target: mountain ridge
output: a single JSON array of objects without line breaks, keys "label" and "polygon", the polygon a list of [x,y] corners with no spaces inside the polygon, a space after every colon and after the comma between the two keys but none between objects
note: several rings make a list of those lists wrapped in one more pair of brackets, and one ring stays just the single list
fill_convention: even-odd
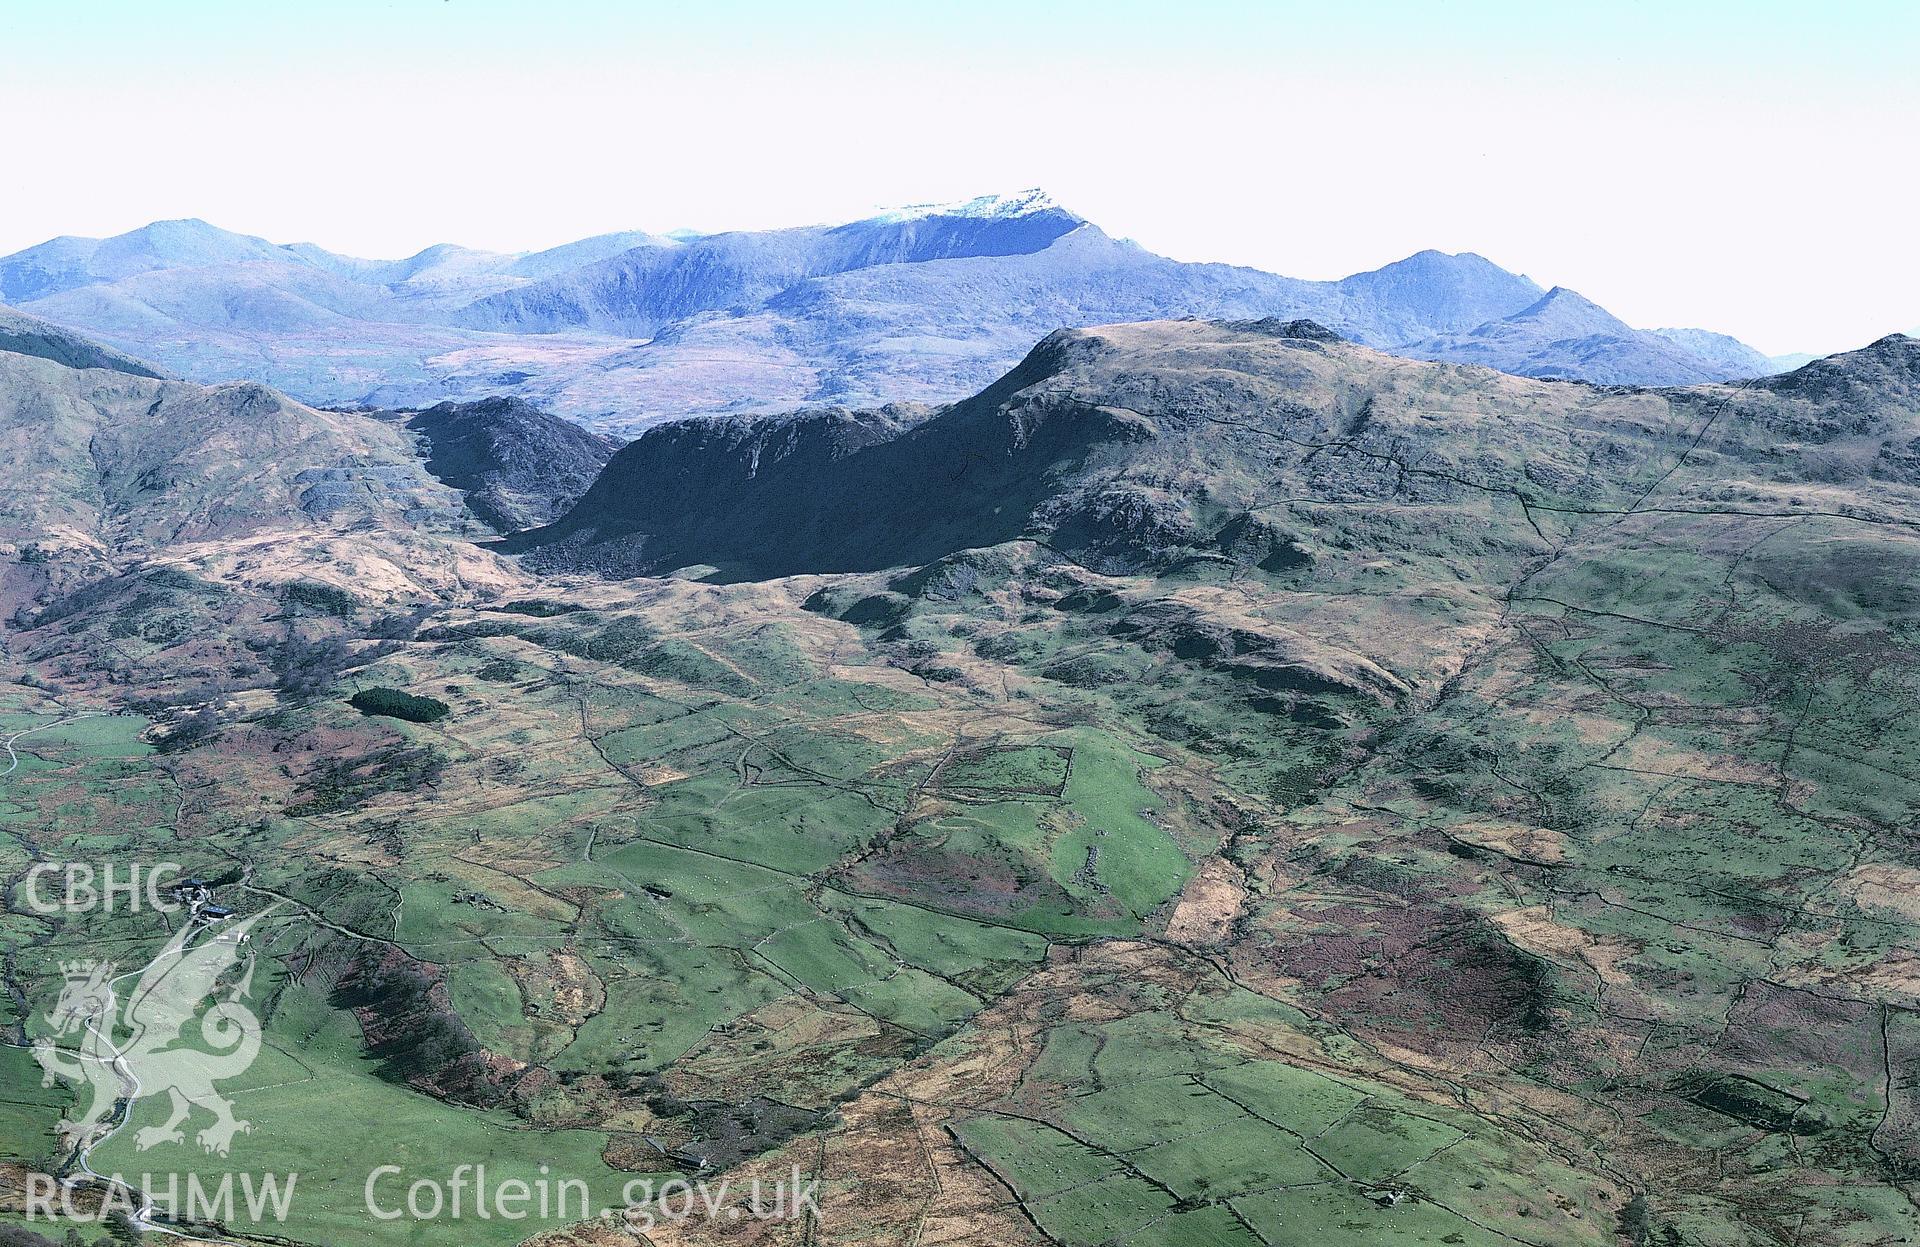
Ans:
[{"label": "mountain ridge", "polygon": [[478,533],[456,490],[433,478],[407,431],[364,414],[313,409],[254,381],[235,381],[211,386],[95,362],[88,353],[105,350],[84,341],[78,358],[59,358],[46,350],[23,351],[0,331],[0,457],[9,466],[0,493],[0,600],[15,605],[155,563],[219,565],[223,575],[246,583],[337,578],[353,593],[395,594],[447,588],[468,579],[497,582],[503,578],[490,556],[451,543]]},{"label": "mountain ridge", "polygon": [[1726,378],[1753,369],[1757,354],[1700,330],[1664,337],[1611,323],[1605,333],[1552,336],[1519,349],[1526,325],[1492,329],[1542,299],[1541,286],[1476,254],[1428,251],[1335,281],[1308,281],[1245,267],[1175,261],[1108,234],[1038,190],[943,204],[916,205],[841,224],[669,236],[630,230],[518,255],[436,244],[397,261],[359,260],[307,243],[280,245],[192,220],[161,222],[108,239],[58,238],[0,260],[0,298],[199,381],[249,376],[319,404],[415,407],[506,394],[606,430],[629,433],[674,415],[956,399],[987,384],[1053,328],[1188,316],[1234,319],[1311,317],[1371,346],[1548,374],[1644,384]]},{"label": "mountain ridge", "polygon": [[1439,335],[1403,345],[1399,350],[1410,357],[1477,364],[1521,376],[1586,380],[1606,384],[1687,385],[1740,378],[1740,372],[1690,351],[1676,339],[1632,328],[1587,298],[1566,287],[1556,286],[1522,310],[1457,333]]},{"label": "mountain ridge", "polygon": [[621,443],[539,410],[516,398],[492,398],[464,404],[444,403],[420,412],[393,416],[426,441],[426,469],[448,486],[462,490],[468,510],[499,532],[508,533],[553,521],[584,492]]},{"label": "mountain ridge", "polygon": [[[1589,411],[1616,391],[1406,359],[1353,343],[1312,321],[1158,322],[1056,331],[981,393],[909,422],[841,411],[737,422],[681,421],[653,428],[613,457],[589,491],[558,521],[507,543],[540,568],[636,576],[707,564],[728,580],[927,565],[959,551],[1028,538],[1109,575],[1222,556],[1221,533],[1251,520],[1276,446],[1294,457],[1331,446],[1356,497],[1369,497],[1387,475],[1413,473],[1444,493],[1485,476],[1467,462],[1491,456],[1527,487],[1501,486],[1528,506],[1582,508],[1601,498],[1631,499],[1630,477],[1648,473],[1708,408],[1732,410],[1709,448],[1758,478],[1790,483],[1850,475],[1900,483],[1920,460],[1909,447],[1920,426],[1902,404],[1920,387],[1920,344],[1895,334],[1868,348],[1758,382],[1619,391],[1619,413]],[[1579,295],[1565,290],[1542,297],[1539,320],[1593,323]],[[1441,397],[1462,426],[1435,427],[1424,410]],[[1308,457],[1295,469],[1325,489],[1327,469]],[[1598,438],[1612,446],[1608,460],[1591,460],[1576,448]],[[1794,459],[1780,455],[1783,436],[1807,447]],[[1512,410],[1550,413],[1507,428]]]},{"label": "mountain ridge", "polygon": [[150,365],[45,321],[0,304],[0,351],[42,358],[75,369],[101,368],[153,379],[164,379],[166,374]]}]

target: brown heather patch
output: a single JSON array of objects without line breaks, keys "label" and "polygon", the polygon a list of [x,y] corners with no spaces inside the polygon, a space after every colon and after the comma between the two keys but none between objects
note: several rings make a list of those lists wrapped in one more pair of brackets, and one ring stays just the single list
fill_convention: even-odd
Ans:
[{"label": "brown heather patch", "polygon": [[1864,908],[1895,914],[1915,923],[1920,923],[1920,869],[1905,866],[1885,864],[1864,864],[1855,868],[1840,880],[1841,890]]},{"label": "brown heather patch", "polygon": [[1711,752],[1685,745],[1668,734],[1643,733],[1612,757],[1611,764],[1643,770],[1652,774],[1771,788],[1779,783],[1778,771],[1766,763],[1746,760],[1733,754]]},{"label": "brown heather patch", "polygon": [[503,963],[517,983],[525,1000],[551,1002],[551,1018],[575,1027],[600,1013],[606,1002],[605,986],[584,959],[571,950],[556,950],[542,957],[515,958]]},{"label": "brown heather patch", "polygon": [[1546,905],[1494,913],[1491,920],[1516,946],[1552,961],[1583,966],[1611,986],[1626,986],[1632,981],[1619,967],[1621,963],[1637,955],[1640,950],[1634,944],[1616,937],[1595,937],[1575,927],[1559,923]]},{"label": "brown heather patch", "polygon": [[1490,849],[1521,860],[1556,864],[1565,860],[1567,839],[1564,833],[1550,829],[1490,818],[1468,820],[1445,828],[1448,834],[1459,841]]},{"label": "brown heather patch", "polygon": [[1896,949],[1862,969],[1842,973],[1838,977],[1855,990],[1870,998],[1881,997],[1909,1009],[1920,1007],[1920,954]]},{"label": "brown heather patch", "polygon": [[1228,937],[1246,899],[1246,892],[1237,870],[1222,859],[1212,858],[1203,863],[1177,899],[1166,926],[1167,938],[1179,943],[1198,945],[1218,944]]}]

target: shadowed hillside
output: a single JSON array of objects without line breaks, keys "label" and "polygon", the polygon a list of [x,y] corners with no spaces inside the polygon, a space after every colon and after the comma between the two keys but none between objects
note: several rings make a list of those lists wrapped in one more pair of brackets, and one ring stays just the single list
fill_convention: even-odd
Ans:
[{"label": "shadowed hillside", "polygon": [[0,307],[0,352],[42,358],[75,369],[103,368],[136,376],[160,379],[164,374],[152,366],[49,323],[5,307]]},{"label": "shadowed hillside", "polygon": [[539,410],[518,399],[494,398],[464,404],[444,403],[407,417],[405,427],[422,436],[428,447],[426,467],[445,484],[464,491],[466,504],[480,519],[504,534],[549,522],[565,512],[590,485],[620,443]]},{"label": "shadowed hillside", "polygon": [[[635,574],[710,563],[732,578],[863,570],[923,563],[956,550],[1030,536],[1099,569],[1162,569],[1217,558],[1260,526],[1267,499],[1312,491],[1357,506],[1406,490],[1421,503],[1456,502],[1493,515],[1480,541],[1533,549],[1566,517],[1628,510],[1686,450],[1685,470],[1668,487],[1711,472],[1783,486],[1842,475],[1863,482],[1898,474],[1920,429],[1901,403],[1917,347],[1901,337],[1764,382],[1670,390],[1609,390],[1520,379],[1488,370],[1400,360],[1348,342],[1309,322],[1150,323],[1054,334],[988,390],[907,427],[885,417],[822,413],[713,426],[688,422],[653,429],[622,451],[568,515],[516,542],[540,564]],[[1808,447],[1787,455],[1776,439],[1789,433]],[[1717,412],[1699,446],[1690,442]]]}]

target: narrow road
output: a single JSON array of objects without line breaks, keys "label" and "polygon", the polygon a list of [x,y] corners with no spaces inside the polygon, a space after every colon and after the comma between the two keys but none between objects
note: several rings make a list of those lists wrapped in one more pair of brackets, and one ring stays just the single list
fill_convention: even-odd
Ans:
[{"label": "narrow road", "polygon": [[[238,1247],[223,1239],[205,1238],[157,1224],[151,1219],[156,1207],[147,1192],[120,1179],[99,1173],[90,1164],[91,1153],[98,1147],[105,1144],[129,1123],[143,1090],[140,1079],[126,1063],[123,1052],[89,1020],[86,1027],[103,1046],[114,1054],[108,1064],[121,1076],[123,1096],[112,1127],[83,1146],[76,1155],[76,1164],[87,1174],[110,1189],[118,1187],[139,1200],[139,1207],[130,1217],[138,1229],[190,1241],[213,1244],[217,1247]],[[109,982],[116,984],[126,979],[142,977],[166,955],[164,949],[144,966],[117,976]],[[188,949],[184,944],[176,953],[182,956]]]},{"label": "narrow road", "polygon": [[83,711],[69,715],[55,722],[21,730],[13,733],[0,742],[0,746],[5,748],[9,761],[5,770],[0,772],[0,779],[9,776],[17,770],[20,760],[15,748],[16,742],[26,736],[50,730],[87,717],[97,717],[106,712],[94,711]]}]

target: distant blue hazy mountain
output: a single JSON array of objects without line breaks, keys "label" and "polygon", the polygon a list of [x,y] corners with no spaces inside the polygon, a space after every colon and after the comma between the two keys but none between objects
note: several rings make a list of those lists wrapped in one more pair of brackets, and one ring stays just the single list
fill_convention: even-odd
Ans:
[{"label": "distant blue hazy mountain", "polygon": [[88,285],[109,283],[150,271],[278,259],[283,250],[262,239],[231,233],[198,220],[159,221],[107,240],[62,236],[0,260],[0,301],[16,304]]},{"label": "distant blue hazy mountain", "polygon": [[1742,378],[1774,375],[1799,365],[1789,365],[1763,354],[1734,337],[1701,329],[1677,328],[1658,328],[1648,331],[1680,346],[1691,354],[1718,365],[1734,376]]},{"label": "distant blue hazy mountain", "polygon": [[536,280],[551,277],[637,249],[675,247],[679,240],[640,231],[626,231],[595,236],[527,255],[516,257],[506,270],[511,276]]},{"label": "distant blue hazy mountain", "polygon": [[844,224],[749,232],[604,235],[521,256],[440,244],[398,261],[344,257],[309,243],[279,245],[193,220],[161,222],[109,239],[59,238],[0,260],[0,299],[196,379],[257,378],[313,403],[409,406],[507,393],[609,428],[630,430],[663,417],[692,413],[953,398],[979,389],[1055,328],[1174,317],[1313,319],[1369,346],[1425,358],[1455,359],[1532,375],[1656,384],[1750,376],[1760,357],[1732,339],[1695,330],[1635,331],[1571,292],[1549,291],[1476,255],[1429,252],[1337,281],[1305,281],[1237,266],[1178,262],[1118,239],[1037,191],[901,209]]},{"label": "distant blue hazy mountain", "polygon": [[843,225],[701,236],[673,249],[652,246],[478,301],[458,318],[472,328],[544,333],[586,329],[644,337],[702,311],[743,315],[762,308],[790,317],[833,315],[840,334],[881,314],[923,329],[934,323],[986,332],[1007,319],[1050,328],[1179,314],[1205,316],[1313,315],[1364,341],[1381,346],[1480,323],[1530,304],[1542,293],[1538,286],[1475,255],[1450,256],[1431,250],[1379,270],[1334,282],[1302,281],[1243,267],[1175,262],[1110,236],[1034,190],[1020,195],[906,209]]},{"label": "distant blue hazy mountain", "polygon": [[469,327],[527,332],[587,328],[644,338],[687,316],[706,311],[747,311],[802,281],[859,270],[959,258],[1009,259],[1042,253],[1058,239],[1086,225],[1080,218],[1049,203],[1029,198],[1013,210],[985,200],[919,213],[909,209],[843,225],[707,235],[673,247],[642,247],[517,290],[482,299],[458,319]]},{"label": "distant blue hazy mountain", "polygon": [[1521,311],[1461,332],[1436,336],[1400,345],[1397,352],[1415,358],[1477,364],[1522,376],[1584,380],[1612,384],[1683,385],[1761,375],[1773,371],[1756,352],[1751,353],[1759,363],[1752,369],[1706,358],[1663,335],[1635,330],[1576,292],[1558,286]]}]

